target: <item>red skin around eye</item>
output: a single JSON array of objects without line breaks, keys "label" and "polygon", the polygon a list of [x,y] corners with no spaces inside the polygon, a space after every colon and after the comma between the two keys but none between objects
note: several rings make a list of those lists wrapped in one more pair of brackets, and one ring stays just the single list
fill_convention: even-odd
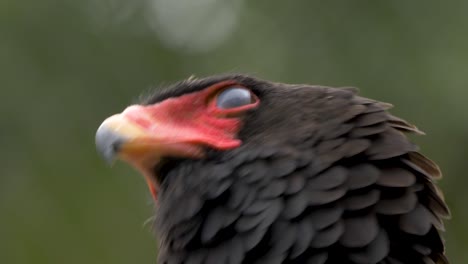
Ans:
[{"label": "red skin around eye", "polygon": [[241,125],[241,116],[243,112],[256,107],[259,103],[258,98],[253,94],[255,101],[251,104],[230,109],[221,109],[216,106],[216,95],[225,88],[234,85],[241,86],[232,81],[226,81],[215,84],[201,91],[184,95],[174,98],[170,98],[157,104],[146,106],[132,106],[126,109],[123,113],[128,119],[145,129],[149,134],[166,142],[180,142],[200,144],[221,150],[226,150],[240,146],[241,142],[236,137]]}]

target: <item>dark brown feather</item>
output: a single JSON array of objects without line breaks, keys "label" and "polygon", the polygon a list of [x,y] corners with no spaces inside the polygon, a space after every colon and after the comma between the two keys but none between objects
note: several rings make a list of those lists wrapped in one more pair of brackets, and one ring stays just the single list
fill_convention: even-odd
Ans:
[{"label": "dark brown feather", "polygon": [[386,257],[390,251],[390,242],[388,236],[384,230],[380,230],[380,231],[376,238],[369,244],[363,248],[349,254],[350,259],[357,263],[363,264],[372,263],[378,263]]},{"label": "dark brown feather", "polygon": [[379,222],[378,224],[377,217],[373,214],[369,214],[363,216],[355,217],[344,219],[344,224],[345,230],[344,234],[340,237],[340,242],[343,246],[348,247],[355,248],[368,246],[367,245],[376,238],[380,231]]},{"label": "dark brown feather", "polygon": [[407,170],[400,168],[385,168],[381,170],[380,176],[377,182],[378,185],[386,187],[409,187],[415,184],[416,182],[416,177],[412,173]]}]

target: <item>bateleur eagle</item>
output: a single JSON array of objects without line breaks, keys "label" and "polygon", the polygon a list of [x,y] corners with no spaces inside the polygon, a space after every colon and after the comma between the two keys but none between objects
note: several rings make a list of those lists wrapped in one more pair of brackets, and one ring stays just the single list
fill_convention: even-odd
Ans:
[{"label": "bateleur eagle", "polygon": [[441,232],[444,228],[443,219],[450,216],[441,192],[434,182],[442,176],[436,164],[418,152],[418,147],[407,139],[406,133],[423,134],[415,126],[387,112],[391,105],[356,95],[356,89],[276,83],[242,75],[224,75],[200,79],[190,78],[166,89],[157,91],[139,104],[130,106],[121,113],[110,117],[103,122],[96,134],[97,148],[107,160],[117,157],[131,164],[143,174],[155,199],[156,208],[155,227],[159,244],[158,264],[190,263],[233,264],[247,263],[374,264],[420,264],[447,263]]}]

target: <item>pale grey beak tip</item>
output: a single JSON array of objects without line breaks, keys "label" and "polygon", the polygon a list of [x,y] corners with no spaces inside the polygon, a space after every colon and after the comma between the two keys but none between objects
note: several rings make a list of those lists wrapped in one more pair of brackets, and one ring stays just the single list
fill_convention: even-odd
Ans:
[{"label": "pale grey beak tip", "polygon": [[122,145],[127,139],[121,135],[120,135],[113,130],[108,127],[102,124],[98,129],[96,133],[95,140],[96,148],[98,152],[109,165],[111,165],[115,159]]}]

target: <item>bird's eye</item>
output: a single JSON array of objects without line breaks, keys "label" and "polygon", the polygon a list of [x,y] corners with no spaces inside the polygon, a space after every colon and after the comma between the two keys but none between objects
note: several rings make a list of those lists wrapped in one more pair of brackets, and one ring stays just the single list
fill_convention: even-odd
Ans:
[{"label": "bird's eye", "polygon": [[233,87],[223,91],[218,95],[216,103],[217,107],[221,108],[222,109],[229,109],[251,104],[253,100],[252,97],[251,92],[247,89],[240,87]]}]

